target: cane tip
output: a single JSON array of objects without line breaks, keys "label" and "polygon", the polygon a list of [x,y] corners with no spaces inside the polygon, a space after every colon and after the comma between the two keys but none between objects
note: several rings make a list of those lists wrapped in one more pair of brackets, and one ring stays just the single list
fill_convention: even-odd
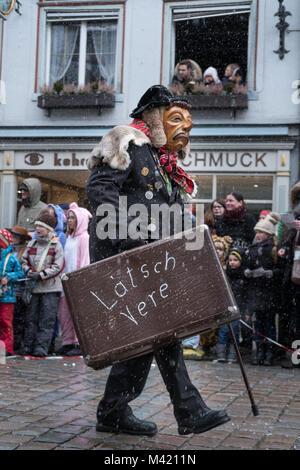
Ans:
[{"label": "cane tip", "polygon": [[259,415],[259,411],[257,405],[253,404],[255,405],[252,405],[252,411],[254,416],[258,416]]}]

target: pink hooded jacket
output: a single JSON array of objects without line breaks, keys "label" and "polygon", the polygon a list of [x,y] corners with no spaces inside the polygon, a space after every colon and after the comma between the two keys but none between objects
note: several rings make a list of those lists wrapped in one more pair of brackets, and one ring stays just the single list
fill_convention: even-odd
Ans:
[{"label": "pink hooded jacket", "polygon": [[74,202],[70,204],[67,216],[71,210],[76,216],[77,220],[77,225],[76,230],[72,237],[77,237],[77,254],[76,269],[83,267],[90,264],[89,247],[89,235],[87,230],[88,228],[89,221],[92,217],[91,213],[87,209],[80,207]]}]

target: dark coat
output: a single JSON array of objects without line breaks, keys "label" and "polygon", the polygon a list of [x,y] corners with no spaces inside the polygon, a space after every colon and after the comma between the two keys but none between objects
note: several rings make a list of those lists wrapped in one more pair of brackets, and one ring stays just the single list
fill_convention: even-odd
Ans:
[{"label": "dark coat", "polygon": [[244,272],[248,280],[247,287],[247,314],[251,315],[256,311],[274,311],[274,315],[277,310],[277,292],[280,287],[282,273],[278,264],[273,261],[272,251],[274,244],[273,239],[269,238],[261,243],[254,243],[246,250],[245,255],[246,255],[245,262],[246,269]]},{"label": "dark coat", "polygon": [[245,247],[251,244],[255,236],[254,227],[256,223],[255,217],[250,213],[246,213],[243,219],[237,222],[232,222],[223,218],[223,217],[216,219],[216,236],[230,236],[233,240],[232,246],[238,246]]},{"label": "dark coat", "polygon": [[[87,195],[94,213],[90,231],[90,249],[91,263],[119,253],[123,251],[146,243],[147,239],[134,240],[129,237],[122,239],[120,235],[122,229],[127,230],[128,226],[138,215],[127,217],[123,224],[119,222],[119,196],[126,196],[128,211],[135,204],[143,204],[148,213],[148,223],[156,226],[157,239],[162,237],[162,216],[155,220],[151,219],[151,205],[156,204],[165,204],[170,205],[177,203],[182,211],[183,201],[179,194],[179,187],[175,182],[172,186],[171,195],[168,191],[167,185],[157,165],[152,148],[148,143],[138,146],[130,142],[128,149],[128,153],[130,157],[130,165],[125,169],[113,168],[109,165],[100,161],[92,170],[87,185]],[[113,224],[116,230],[116,235],[111,239],[99,239],[96,232],[99,222],[103,221],[105,216],[97,215],[97,208],[104,204],[111,204],[115,209],[117,217]],[[176,231],[172,225],[171,232]]]},{"label": "dark coat", "polygon": [[226,274],[230,284],[233,293],[237,304],[241,313],[244,313],[246,308],[246,300],[247,284],[247,280],[244,274],[244,269],[242,266],[236,269],[232,269],[227,263],[226,270]]}]

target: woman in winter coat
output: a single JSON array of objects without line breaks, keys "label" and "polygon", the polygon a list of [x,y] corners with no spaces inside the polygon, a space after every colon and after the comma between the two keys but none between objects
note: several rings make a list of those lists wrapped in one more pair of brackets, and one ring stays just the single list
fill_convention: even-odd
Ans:
[{"label": "woman in winter coat", "polygon": [[0,341],[4,342],[5,353],[8,357],[14,353],[13,348],[14,341],[13,336],[13,317],[16,300],[14,285],[14,282],[24,277],[21,265],[14,251],[12,244],[13,240],[12,235],[8,230],[2,229],[0,232],[0,307]]},{"label": "woman in winter coat", "polygon": [[[93,217],[87,209],[80,207],[75,203],[71,203],[70,207],[67,213],[67,238],[64,251],[65,261],[65,272],[67,273],[81,268],[90,264],[89,247],[89,239],[88,228],[89,220]],[[79,345],[72,320],[64,294],[62,293],[59,303],[58,314],[61,328],[62,346],[57,352],[58,355],[72,356],[81,355],[81,351]]]},{"label": "woman in winter coat", "polygon": [[252,243],[255,235],[254,228],[256,221],[254,216],[247,212],[243,197],[240,193],[232,192],[226,196],[225,204],[226,208],[224,214],[216,222],[216,235],[221,236],[230,236],[233,241],[232,246],[246,248]]},{"label": "woman in winter coat", "polygon": [[278,266],[277,247],[277,242],[275,232],[275,227],[281,217],[276,213],[272,212],[264,219],[259,221],[255,226],[255,230],[256,234],[254,243],[246,250],[246,267],[244,274],[248,280],[247,297],[247,313],[251,318],[255,313],[255,329],[256,355],[252,362],[253,365],[272,365],[273,353],[273,347],[271,342],[265,341],[264,336],[268,337],[274,341],[276,338],[275,319],[276,309],[276,292],[279,287],[281,271]]},{"label": "woman in winter coat", "polygon": [[210,205],[208,209],[205,211],[204,216],[204,222],[209,228],[211,235],[215,234],[216,232],[216,222],[221,218],[224,213],[226,207],[225,206],[225,200],[221,199],[215,199]]}]

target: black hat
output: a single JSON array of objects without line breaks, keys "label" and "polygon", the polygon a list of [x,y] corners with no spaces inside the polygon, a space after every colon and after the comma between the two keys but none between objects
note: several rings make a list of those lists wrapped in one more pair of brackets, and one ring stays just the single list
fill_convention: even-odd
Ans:
[{"label": "black hat", "polygon": [[28,191],[28,186],[23,182],[22,182],[19,188],[21,190]]},{"label": "black hat", "polygon": [[174,97],[172,93],[165,87],[161,85],[154,85],[147,90],[141,98],[137,106],[130,115],[130,117],[135,118],[141,118],[144,110],[162,106],[168,106],[173,100],[174,102]]}]

